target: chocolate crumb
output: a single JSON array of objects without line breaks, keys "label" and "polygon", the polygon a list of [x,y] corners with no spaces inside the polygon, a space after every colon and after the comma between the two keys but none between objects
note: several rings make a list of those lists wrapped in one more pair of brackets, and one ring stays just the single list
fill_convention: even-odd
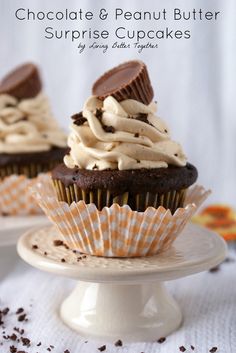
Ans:
[{"label": "chocolate crumb", "polygon": [[31,342],[30,339],[22,337],[21,336],[21,340],[24,347],[25,346],[30,347]]},{"label": "chocolate crumb", "polygon": [[192,345],[190,346],[191,350],[195,350],[195,347]]},{"label": "chocolate crumb", "polygon": [[22,308],[18,308],[16,312],[17,315],[23,313],[24,311],[24,309]]},{"label": "chocolate crumb", "polygon": [[166,338],[164,337],[162,337],[158,339],[157,342],[160,343],[160,344],[165,342],[166,340]]},{"label": "chocolate crumb", "polygon": [[40,341],[37,345],[37,347],[41,346],[42,343]]},{"label": "chocolate crumb", "polygon": [[14,346],[10,346],[10,353],[17,353],[17,348]]},{"label": "chocolate crumb", "polygon": [[174,156],[178,157],[178,153],[175,153]]},{"label": "chocolate crumb", "polygon": [[19,316],[18,319],[19,322],[26,321],[26,314],[23,314]]},{"label": "chocolate crumb", "polygon": [[134,136],[134,137],[138,138],[139,137],[139,133],[135,133]]},{"label": "chocolate crumb", "polygon": [[44,255],[47,256],[49,254],[46,252],[44,252]]},{"label": "chocolate crumb", "polygon": [[95,170],[99,169],[98,168],[98,167],[95,163],[92,169]]},{"label": "chocolate crumb", "polygon": [[65,263],[67,261],[63,258],[62,257],[61,262]]},{"label": "chocolate crumb", "polygon": [[14,331],[15,331],[22,335],[24,334],[24,329],[19,329],[21,328],[14,327]]},{"label": "chocolate crumb", "polygon": [[38,249],[38,245],[32,245],[32,249]]},{"label": "chocolate crumb", "polygon": [[87,120],[88,119],[84,118],[82,112],[72,115],[71,119],[75,121],[73,123],[78,126],[83,125]]},{"label": "chocolate crumb", "polygon": [[9,313],[10,309],[7,307],[0,312],[0,313],[5,316]]},{"label": "chocolate crumb", "polygon": [[65,243],[61,240],[54,240],[53,245],[54,243],[54,246],[58,247],[59,246],[63,246],[64,244]]},{"label": "chocolate crumb", "polygon": [[69,353],[71,352],[67,349],[63,352],[65,353]]},{"label": "chocolate crumb", "polygon": [[139,113],[138,115],[134,117],[132,115],[130,118],[146,123],[151,126],[154,126],[149,122],[148,118],[148,114],[143,113]]},{"label": "chocolate crumb", "polygon": [[9,335],[9,339],[13,341],[16,341],[17,340],[17,336],[14,332],[10,337]]},{"label": "chocolate crumb", "polygon": [[120,339],[116,341],[114,345],[117,347],[122,347],[123,345],[123,343]]},{"label": "chocolate crumb", "polygon": [[101,121],[103,113],[102,109],[100,108],[98,109],[97,107],[95,114],[95,116],[99,119],[97,120]]},{"label": "chocolate crumb", "polygon": [[165,131],[163,132],[168,133],[168,130],[166,129],[163,130]]},{"label": "chocolate crumb", "polygon": [[211,353],[212,353],[216,352],[218,348],[217,347],[213,347],[208,351]]},{"label": "chocolate crumb", "polygon": [[220,270],[220,266],[216,266],[212,268],[209,270],[209,272],[214,273],[219,271]]},{"label": "chocolate crumb", "polygon": [[229,263],[234,262],[236,261],[232,258],[228,257],[224,260],[224,263]]},{"label": "chocolate crumb", "polygon": [[106,350],[106,345],[104,345],[100,347],[97,349],[101,352]]},{"label": "chocolate crumb", "polygon": [[181,352],[185,352],[186,350],[187,349],[183,346],[180,346],[179,349]]},{"label": "chocolate crumb", "polygon": [[47,351],[51,352],[51,347],[50,349],[48,346]]},{"label": "chocolate crumb", "polygon": [[83,117],[82,111],[78,113],[72,115],[71,118],[73,120],[75,120],[79,118]]},{"label": "chocolate crumb", "polygon": [[102,126],[104,131],[108,133],[115,133],[115,128],[112,126],[108,126],[104,125]]}]

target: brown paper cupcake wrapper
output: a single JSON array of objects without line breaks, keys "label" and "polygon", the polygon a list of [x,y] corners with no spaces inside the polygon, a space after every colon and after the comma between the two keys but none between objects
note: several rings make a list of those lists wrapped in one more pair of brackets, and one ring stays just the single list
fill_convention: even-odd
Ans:
[{"label": "brown paper cupcake wrapper", "polygon": [[175,191],[170,191],[166,193],[161,194],[148,192],[140,194],[131,194],[128,192],[114,197],[109,190],[104,189],[102,190],[100,189],[92,191],[89,191],[81,189],[75,184],[66,187],[60,180],[54,179],[53,181],[54,185],[59,201],[64,201],[70,204],[74,201],[76,202],[83,201],[87,204],[93,202],[100,211],[104,206],[109,207],[115,203],[121,206],[125,205],[129,205],[132,210],[140,211],[144,211],[151,206],[155,208],[162,206],[174,213],[176,209],[183,206],[186,194],[186,189]]},{"label": "brown paper cupcake wrapper", "polygon": [[0,181],[0,215],[24,215],[43,214],[41,209],[33,197],[29,189],[31,187],[35,184],[41,182],[43,183],[44,179],[48,180],[49,177],[45,174],[41,174],[36,178],[30,179],[23,175],[14,175],[7,177]]},{"label": "brown paper cupcake wrapper", "polygon": [[0,179],[2,179],[8,176],[17,175],[24,175],[29,178],[35,178],[41,173],[46,173],[51,170],[57,165],[58,165],[59,161],[57,162],[53,162],[49,163],[45,162],[46,163],[39,164],[31,163],[33,164],[22,165],[14,164],[3,167],[0,168]]},{"label": "brown paper cupcake wrapper", "polygon": [[87,204],[83,201],[68,203],[62,201],[58,201],[52,184],[48,181],[47,185],[40,183],[35,184],[31,189],[34,196],[45,213],[58,229],[61,235],[63,240],[70,248],[86,254],[108,257],[130,257],[154,255],[164,250],[168,249],[190,219],[198,207],[206,198],[210,193],[203,188],[195,187],[190,192],[189,199],[192,202],[183,208],[178,208],[172,216],[170,211],[161,206],[156,209],[150,206],[143,212],[132,211],[128,205],[121,206],[115,203],[110,207],[104,207],[100,212],[93,203]]}]

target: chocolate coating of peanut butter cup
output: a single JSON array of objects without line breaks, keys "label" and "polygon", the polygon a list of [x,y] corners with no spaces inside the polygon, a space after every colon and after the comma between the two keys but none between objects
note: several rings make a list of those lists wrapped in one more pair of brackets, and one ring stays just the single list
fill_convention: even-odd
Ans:
[{"label": "chocolate coating of peanut butter cup", "polygon": [[145,104],[149,104],[153,98],[153,89],[149,77],[146,65],[141,61],[130,61],[122,64],[104,73],[94,84],[92,88],[92,93],[100,99],[102,100],[109,96],[113,96],[117,101],[121,101],[127,99],[133,99],[141,102]]},{"label": "chocolate coating of peanut butter cup", "polygon": [[0,94],[8,94],[20,100],[34,97],[41,91],[42,85],[38,69],[34,64],[30,63],[26,63],[18,67],[5,76],[0,83]]}]

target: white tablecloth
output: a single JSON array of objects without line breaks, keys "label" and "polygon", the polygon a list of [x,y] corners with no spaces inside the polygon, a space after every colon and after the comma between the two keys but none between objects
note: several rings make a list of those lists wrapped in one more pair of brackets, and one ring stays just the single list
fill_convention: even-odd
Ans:
[{"label": "white tablecloth", "polygon": [[[176,332],[167,337],[165,343],[145,343],[129,344],[123,343],[123,347],[118,348],[105,342],[92,342],[90,339],[87,343],[75,333],[65,326],[58,317],[58,309],[61,302],[70,292],[74,285],[73,281],[38,271],[25,264],[19,260],[7,275],[0,272],[0,308],[9,307],[11,312],[5,317],[5,335],[12,335],[14,326],[25,328],[24,337],[30,338],[32,343],[30,348],[24,347],[19,343],[5,340],[0,335],[0,341],[4,343],[0,348],[0,353],[8,353],[10,345],[15,345],[19,349],[28,353],[47,352],[47,348],[52,344],[55,348],[51,352],[62,353],[67,349],[72,353],[88,353],[99,352],[97,348],[106,343],[106,352],[127,353],[171,353],[180,352],[179,347],[184,345],[186,352],[206,353],[214,346],[218,347],[217,353],[236,353],[236,250],[231,247],[230,256],[234,261],[223,263],[219,271],[203,273],[168,283],[169,288],[179,303],[184,315],[184,322],[181,328]],[[24,323],[18,322],[15,312],[19,307],[23,307],[27,313],[29,321]],[[9,257],[6,252],[5,257],[1,255],[0,262],[1,268],[4,261],[9,261]],[[43,342],[40,347],[35,346],[39,342]],[[190,345],[194,345],[195,351],[191,350]]]}]

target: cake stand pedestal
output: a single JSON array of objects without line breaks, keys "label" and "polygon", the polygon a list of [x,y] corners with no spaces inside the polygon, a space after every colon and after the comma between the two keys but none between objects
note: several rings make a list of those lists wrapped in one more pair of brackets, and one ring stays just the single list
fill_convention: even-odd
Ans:
[{"label": "cake stand pedestal", "polygon": [[170,249],[158,255],[149,257],[124,259],[120,258],[107,258],[88,256],[84,256],[62,246],[55,246],[54,241],[61,238],[58,232],[53,226],[29,231],[21,237],[18,243],[18,252],[25,261],[36,268],[78,280],[78,284],[69,297],[65,299],[60,308],[61,319],[70,327],[86,338],[98,339],[107,342],[115,342],[118,338],[125,342],[145,341],[156,340],[161,337],[166,336],[178,328],[182,321],[182,315],[179,307],[173,298],[166,290],[164,282],[207,270],[217,265],[224,260],[226,253],[226,245],[223,239],[216,234],[206,229],[189,223]]}]

